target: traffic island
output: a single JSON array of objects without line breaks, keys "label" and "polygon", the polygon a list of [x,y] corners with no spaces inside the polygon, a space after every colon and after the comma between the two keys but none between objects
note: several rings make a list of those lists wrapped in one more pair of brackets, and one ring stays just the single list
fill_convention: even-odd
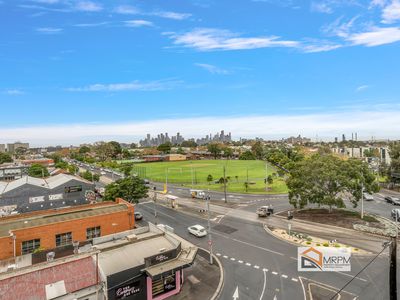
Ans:
[{"label": "traffic island", "polygon": [[337,241],[332,240],[328,240],[293,231],[289,233],[287,230],[265,225],[264,228],[267,232],[271,233],[274,236],[280,239],[291,243],[295,245],[301,246],[312,247],[337,247],[337,248],[341,247],[350,248],[352,253],[353,254],[366,255],[370,255],[371,253],[364,250],[341,243]]},{"label": "traffic island", "polygon": [[217,257],[213,256],[213,264],[209,264],[209,252],[203,249],[199,248],[196,258],[192,266],[186,269],[184,273],[184,282],[180,293],[169,298],[172,300],[212,300],[217,299],[222,289],[224,280],[222,265]]},{"label": "traffic island", "polygon": [[304,290],[305,300],[324,300],[328,299],[341,300],[353,300],[357,298],[357,296],[349,292],[343,291],[338,292],[336,288],[303,277],[299,277]]}]

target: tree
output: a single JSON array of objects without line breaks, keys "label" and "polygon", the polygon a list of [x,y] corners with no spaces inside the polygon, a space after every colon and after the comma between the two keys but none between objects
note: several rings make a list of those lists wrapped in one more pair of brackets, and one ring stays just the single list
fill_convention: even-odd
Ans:
[{"label": "tree", "polygon": [[75,174],[79,171],[79,167],[78,167],[74,165],[68,165],[68,169],[67,167],[69,173],[71,174]]},{"label": "tree", "polygon": [[224,157],[231,158],[233,156],[233,152],[232,148],[228,147],[224,147],[223,149],[224,155]]},{"label": "tree", "polygon": [[[400,142],[392,142],[389,146],[389,151],[391,159],[390,169],[388,173],[390,174],[387,174],[391,177],[391,181],[394,182],[399,180],[398,175],[399,173],[400,175]],[[394,175],[396,174],[397,176]]]},{"label": "tree", "polygon": [[178,147],[177,152],[177,154],[183,154],[181,155],[185,154],[185,153],[181,147]]},{"label": "tree", "polygon": [[0,153],[0,164],[6,163],[9,162],[13,162],[13,160],[11,156],[12,155],[10,155],[7,153]]},{"label": "tree", "polygon": [[83,172],[79,174],[80,176],[81,177],[87,180],[87,181],[98,182],[100,178],[100,175],[99,174],[91,173],[90,171],[86,171],[84,172]]},{"label": "tree", "polygon": [[122,148],[120,144],[121,143],[119,143],[115,141],[110,141],[108,144],[111,146],[112,150],[111,157],[115,159],[116,158],[122,153]]},{"label": "tree", "polygon": [[220,144],[216,143],[211,143],[209,144],[208,144],[207,148],[210,153],[214,156],[214,159],[218,159],[217,158],[220,154],[222,149],[221,148]]},{"label": "tree", "polygon": [[272,175],[268,175],[267,180],[266,178],[267,183],[271,185],[273,183],[273,179]]},{"label": "tree", "polygon": [[131,173],[133,168],[132,165],[126,164],[124,164],[124,165],[120,167],[120,169],[126,177],[130,176]]},{"label": "tree", "polygon": [[24,157],[25,153],[26,155],[27,149],[23,147],[19,147],[15,149],[14,153],[15,157],[20,158]]},{"label": "tree", "polygon": [[59,162],[55,163],[55,167],[61,169],[67,170],[69,165],[68,164],[67,162],[61,161],[57,161]]},{"label": "tree", "polygon": [[43,166],[39,164],[33,164],[29,167],[28,171],[28,175],[32,177],[40,178],[47,177],[50,175],[46,167]]},{"label": "tree", "polygon": [[375,177],[369,169],[367,164],[361,161],[352,159],[347,161],[342,160],[337,157],[330,155],[323,156],[316,154],[305,160],[297,162],[291,170],[289,179],[287,181],[287,185],[289,189],[289,202],[296,208],[303,208],[308,204],[327,205],[332,211],[332,207],[345,207],[343,199],[344,195],[349,194],[353,196],[350,200],[355,208],[358,202],[361,198],[362,185],[365,191],[371,193],[379,190],[378,186],[375,182]]},{"label": "tree", "polygon": [[237,176],[236,174],[235,178],[238,183],[238,181],[239,176]]},{"label": "tree", "polygon": [[256,158],[252,152],[248,150],[248,151],[243,152],[239,157],[239,160],[255,160]]},{"label": "tree", "polygon": [[166,154],[170,153],[171,149],[171,143],[169,142],[165,142],[167,143],[160,144],[157,148],[157,150],[163,152],[165,154]]},{"label": "tree", "polygon": [[134,176],[130,176],[122,179],[117,180],[117,181],[106,186],[105,196],[105,200],[114,200],[117,198],[122,198],[127,201],[133,203],[137,203],[139,199],[147,197],[148,188],[140,177]]},{"label": "tree", "polygon": [[132,156],[131,152],[127,149],[123,149],[122,152],[122,156],[124,159],[128,159],[132,157]]},{"label": "tree", "polygon": [[190,140],[188,141],[184,141],[181,143],[181,147],[187,147],[192,148],[197,147],[197,143],[193,142],[195,141]]},{"label": "tree", "polygon": [[85,154],[90,152],[92,150],[87,146],[84,146],[80,147],[78,152],[81,154]]},{"label": "tree", "polygon": [[210,173],[207,177],[207,181],[209,184],[213,181],[213,177]]},{"label": "tree", "polygon": [[246,180],[246,182],[244,182],[245,191],[248,192],[248,188],[249,184]]},{"label": "tree", "polygon": [[259,141],[257,141],[257,142],[253,144],[251,148],[251,152],[254,154],[255,158],[259,159],[263,159],[264,155],[264,149],[261,142]]}]

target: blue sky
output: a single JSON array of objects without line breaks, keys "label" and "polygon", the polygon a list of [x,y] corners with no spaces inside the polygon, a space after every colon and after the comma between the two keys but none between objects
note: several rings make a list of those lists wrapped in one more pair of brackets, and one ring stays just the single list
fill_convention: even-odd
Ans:
[{"label": "blue sky", "polygon": [[274,138],[295,134],[331,138],[355,131],[362,137],[399,138],[400,118],[400,51],[400,0],[326,0],[316,1],[274,0],[181,0],[157,1],[133,0],[127,1],[51,0],[0,0],[0,99],[1,103],[0,126],[0,143],[23,139],[39,145],[55,143],[66,144],[105,139],[136,140],[148,132],[153,134],[168,130],[170,134],[179,131],[186,136],[200,136],[223,129],[232,131],[235,138],[260,136]]}]

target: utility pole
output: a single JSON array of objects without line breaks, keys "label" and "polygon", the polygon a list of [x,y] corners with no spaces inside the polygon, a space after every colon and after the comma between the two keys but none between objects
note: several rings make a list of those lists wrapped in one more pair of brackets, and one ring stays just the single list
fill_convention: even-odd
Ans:
[{"label": "utility pole", "polygon": [[361,184],[361,219],[363,219],[364,215],[364,190],[363,181]]},{"label": "utility pole", "polygon": [[156,191],[156,186],[153,187],[154,193],[154,211],[155,225],[157,225],[157,213],[156,202],[157,198],[156,194],[157,196]]},{"label": "utility pole", "polygon": [[226,186],[226,170],[225,166],[223,166],[223,170],[224,184],[224,197],[225,203],[227,203],[227,199]]},{"label": "utility pole", "polygon": [[265,166],[265,171],[266,169],[265,178],[265,190],[267,191],[268,190],[267,186],[268,178],[268,171],[267,167],[268,165],[266,161]]},{"label": "utility pole", "polygon": [[207,208],[208,214],[208,232],[209,240],[208,242],[210,250],[210,254],[209,263],[212,264],[213,264],[213,256],[212,239],[211,229],[210,220],[210,206],[209,204],[210,200],[210,196],[208,192],[208,195],[206,197]]},{"label": "utility pole", "polygon": [[[390,300],[397,300],[397,282],[396,275],[397,269],[396,271],[397,253],[397,236],[395,237],[391,237],[390,248],[389,247],[390,255],[390,269],[389,278],[390,296]],[[396,225],[397,227],[397,222]]]}]

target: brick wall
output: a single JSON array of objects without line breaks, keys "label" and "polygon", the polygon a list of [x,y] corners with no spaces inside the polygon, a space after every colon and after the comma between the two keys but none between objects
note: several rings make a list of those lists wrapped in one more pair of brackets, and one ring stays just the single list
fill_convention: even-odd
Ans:
[{"label": "brick wall", "polygon": [[[16,236],[16,254],[17,256],[21,255],[21,245],[23,241],[31,240],[39,238],[41,247],[45,249],[51,249],[56,247],[55,235],[61,233],[72,232],[72,239],[75,241],[86,241],[86,228],[101,226],[101,236],[107,235],[128,230],[134,228],[134,206],[121,199],[117,199],[116,202],[122,204],[122,203],[127,205],[127,209],[124,211],[118,212],[95,216],[86,217],[81,219],[67,221],[30,228],[26,228],[18,230],[13,230],[13,232]],[[13,256],[13,240],[9,237],[2,237],[0,240],[0,260],[9,258]]]}]

